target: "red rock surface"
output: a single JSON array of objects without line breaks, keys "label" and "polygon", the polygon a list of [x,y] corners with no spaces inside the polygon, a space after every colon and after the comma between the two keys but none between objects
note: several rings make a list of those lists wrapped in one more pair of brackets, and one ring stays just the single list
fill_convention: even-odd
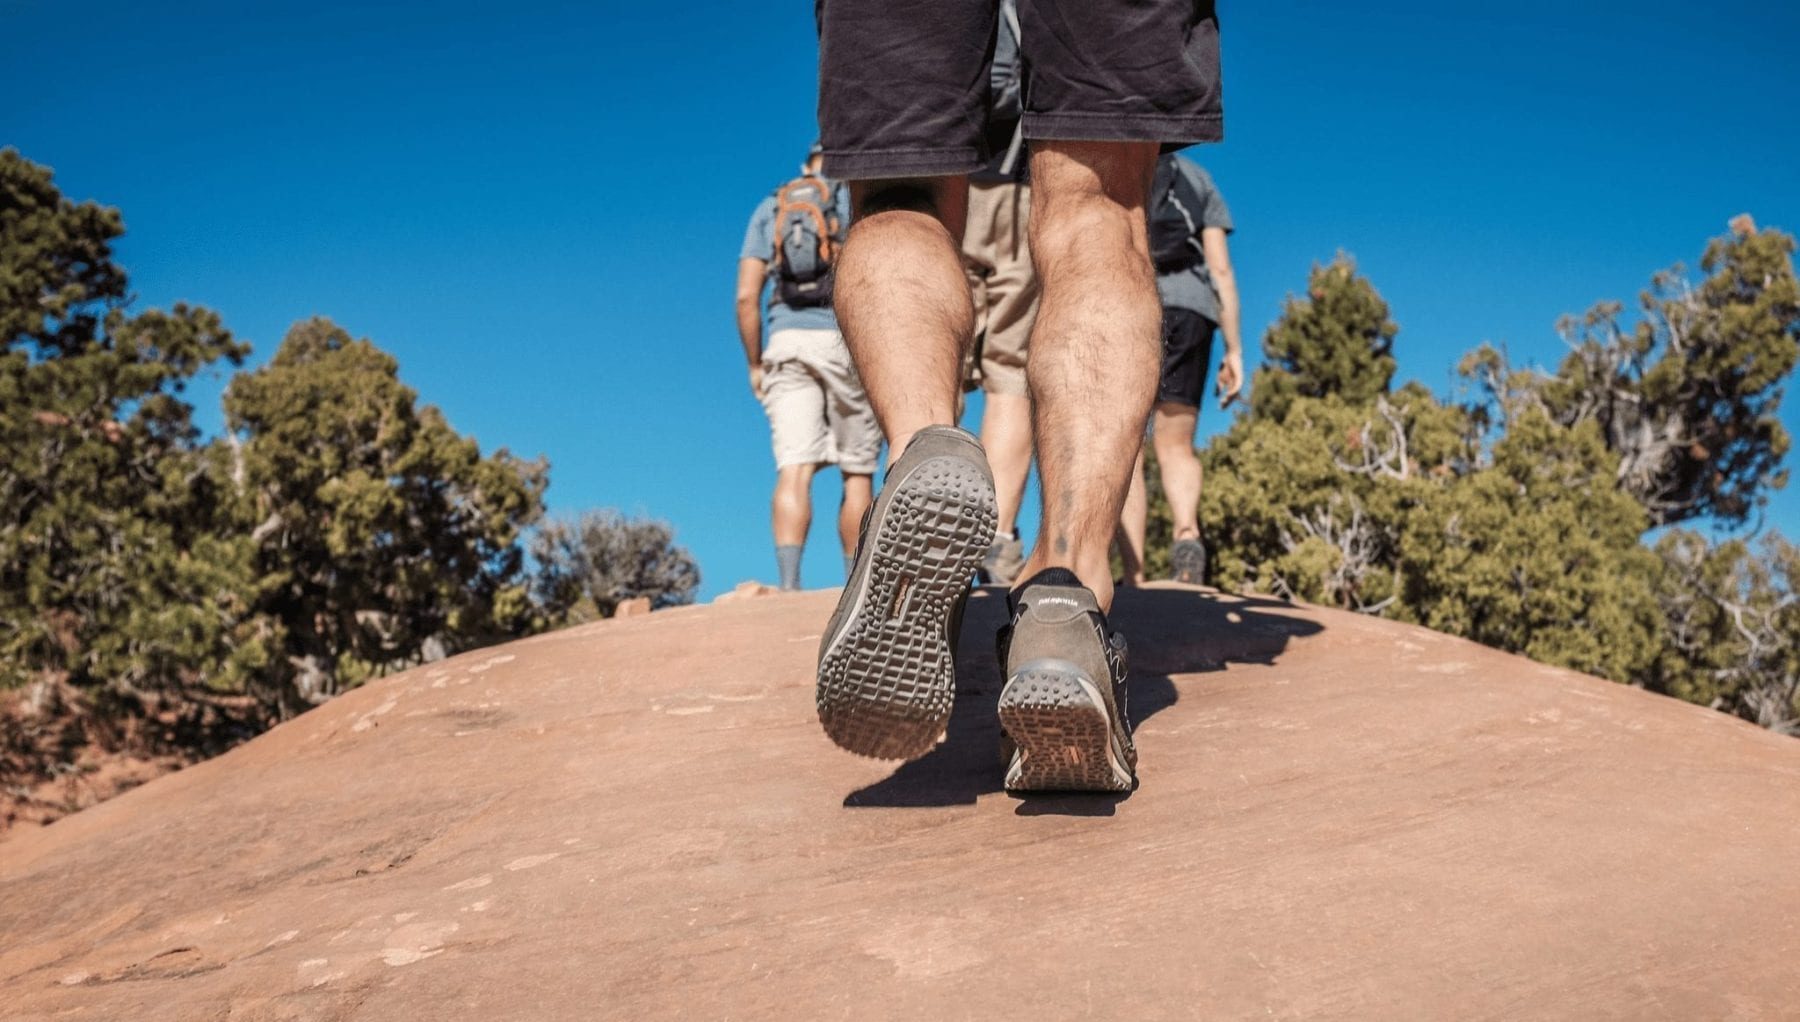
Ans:
[{"label": "red rock surface", "polygon": [[601,622],[432,665],[368,686],[217,758],[0,846],[0,1016],[108,1020],[767,1018],[1794,1018],[1800,965],[1800,745],[1718,714],[1409,627],[1332,612],[1162,588],[1123,595],[1116,619],[1133,638],[1143,785],[1129,798],[1014,798],[998,791],[991,635],[1002,601],[976,597],[964,635],[965,695],[945,745],[901,768],[837,752],[813,720],[810,668],[831,594],[786,595]]}]

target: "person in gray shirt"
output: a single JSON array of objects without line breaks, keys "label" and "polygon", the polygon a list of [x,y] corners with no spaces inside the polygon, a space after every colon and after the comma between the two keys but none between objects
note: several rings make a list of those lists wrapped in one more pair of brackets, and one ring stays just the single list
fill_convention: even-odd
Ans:
[{"label": "person in gray shirt", "polygon": [[[1203,580],[1207,557],[1197,522],[1203,472],[1193,446],[1215,332],[1223,334],[1224,348],[1215,383],[1221,409],[1237,397],[1244,382],[1238,294],[1226,237],[1235,228],[1224,199],[1205,170],[1185,158],[1167,154],[1160,159],[1151,192],[1151,244],[1163,314],[1163,366],[1150,431],[1173,521],[1173,540],[1170,552],[1172,578],[1196,585]],[[1121,550],[1128,584],[1142,583],[1147,512],[1141,450],[1120,519],[1127,549]]]}]

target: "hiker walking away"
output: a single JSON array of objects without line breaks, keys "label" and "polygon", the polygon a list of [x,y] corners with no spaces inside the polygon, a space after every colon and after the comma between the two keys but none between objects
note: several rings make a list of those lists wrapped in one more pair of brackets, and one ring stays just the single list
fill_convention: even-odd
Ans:
[{"label": "hiker walking away", "polygon": [[[1222,135],[1216,21],[1211,0],[1140,0],[1130,5],[1079,0],[1020,0],[1023,136],[1030,146],[1030,252],[1042,288],[1026,368],[1043,498],[1041,531],[1009,597],[1012,621],[1001,637],[1000,723],[1010,744],[1004,782],[1010,790],[1130,790],[1137,757],[1124,713],[1125,641],[1106,621],[1114,592],[1108,553],[1159,377],[1161,312],[1147,240],[1147,199],[1159,151]],[[820,120],[825,172],[850,181],[856,219],[838,263],[834,300],[850,350],[893,451],[846,589],[822,637],[815,695],[823,728],[843,748],[877,758],[915,758],[928,752],[944,732],[956,688],[954,644],[973,573],[994,539],[997,492],[980,441],[953,425],[974,315],[960,254],[969,196],[967,175],[987,162],[988,68],[997,22],[997,0],[821,0]]]},{"label": "hiker walking away", "polygon": [[[1234,227],[1225,201],[1205,169],[1184,158],[1168,154],[1159,161],[1151,192],[1150,243],[1163,310],[1161,375],[1150,430],[1162,483],[1171,511],[1173,534],[1169,554],[1172,579],[1195,585],[1204,580],[1207,556],[1197,519],[1202,487],[1202,467],[1193,447],[1215,332],[1222,333],[1224,346],[1216,380],[1216,392],[1222,409],[1238,396],[1243,380],[1239,298],[1226,240]],[[1121,551],[1128,583],[1143,583],[1148,497],[1143,478],[1144,460],[1140,449],[1120,525],[1126,543]]]},{"label": "hiker walking away", "polygon": [[[820,152],[815,144],[798,176],[760,202],[750,220],[739,261],[736,297],[737,326],[749,368],[749,383],[769,419],[777,476],[772,503],[772,523],[781,590],[799,590],[802,551],[812,518],[811,485],[819,467],[836,463],[843,475],[843,494],[837,519],[847,572],[862,519],[871,502],[872,480],[882,442],[879,427],[841,336],[833,307],[835,264],[849,218],[848,189],[820,175]],[[766,321],[766,346],[763,292],[771,284]]]},{"label": "hiker walking away", "polygon": [[1026,377],[1027,351],[1040,288],[1030,260],[1027,219],[1031,197],[1021,130],[1021,70],[1018,46],[1018,18],[1015,0],[1003,0],[989,79],[990,99],[987,141],[995,156],[969,176],[968,212],[961,243],[974,309],[974,342],[966,388],[985,392],[980,437],[994,477],[997,507],[996,535],[978,572],[984,582],[1011,585],[1024,563],[1024,551],[1016,526],[1032,458],[1031,409]]}]

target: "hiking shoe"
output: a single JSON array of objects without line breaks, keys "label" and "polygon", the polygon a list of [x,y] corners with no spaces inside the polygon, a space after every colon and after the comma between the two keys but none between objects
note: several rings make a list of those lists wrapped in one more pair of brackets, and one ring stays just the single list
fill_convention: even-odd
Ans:
[{"label": "hiking shoe", "polygon": [[1170,551],[1171,577],[1176,582],[1197,585],[1203,583],[1207,559],[1206,549],[1199,539],[1180,539],[1173,542]]},{"label": "hiking shoe", "polygon": [[1011,585],[1016,579],[1025,562],[1022,540],[1015,532],[1012,536],[996,539],[989,547],[980,569],[979,577],[984,584]]},{"label": "hiking shoe", "polygon": [[1111,631],[1092,594],[1068,569],[1050,568],[1035,575],[1010,599],[1014,621],[1000,636],[1000,659],[1006,682],[999,699],[999,718],[1004,732],[1003,751],[1010,749],[1004,786],[1011,791],[1130,791],[1135,783],[1136,752],[1130,736],[1125,703],[1126,649],[1123,637]]},{"label": "hiking shoe", "polygon": [[972,435],[955,427],[935,426],[920,431],[890,468],[866,520],[850,578],[821,640],[816,695],[820,723],[834,742],[853,753],[880,759],[911,759],[930,751],[946,729],[955,692],[955,641],[973,576],[993,538],[996,521],[995,490],[983,449]]}]

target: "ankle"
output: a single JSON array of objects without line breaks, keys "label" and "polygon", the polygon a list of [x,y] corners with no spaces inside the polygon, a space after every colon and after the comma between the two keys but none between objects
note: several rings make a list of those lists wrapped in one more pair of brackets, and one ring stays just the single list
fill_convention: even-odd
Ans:
[{"label": "ankle", "polygon": [[1092,592],[1102,613],[1109,612],[1114,592],[1114,581],[1111,571],[1110,560],[1103,554],[1097,558],[1076,558],[1043,556],[1040,552],[1032,556],[1018,574],[1014,584],[1021,584],[1047,568],[1058,567],[1065,568],[1073,572],[1083,586]]}]

